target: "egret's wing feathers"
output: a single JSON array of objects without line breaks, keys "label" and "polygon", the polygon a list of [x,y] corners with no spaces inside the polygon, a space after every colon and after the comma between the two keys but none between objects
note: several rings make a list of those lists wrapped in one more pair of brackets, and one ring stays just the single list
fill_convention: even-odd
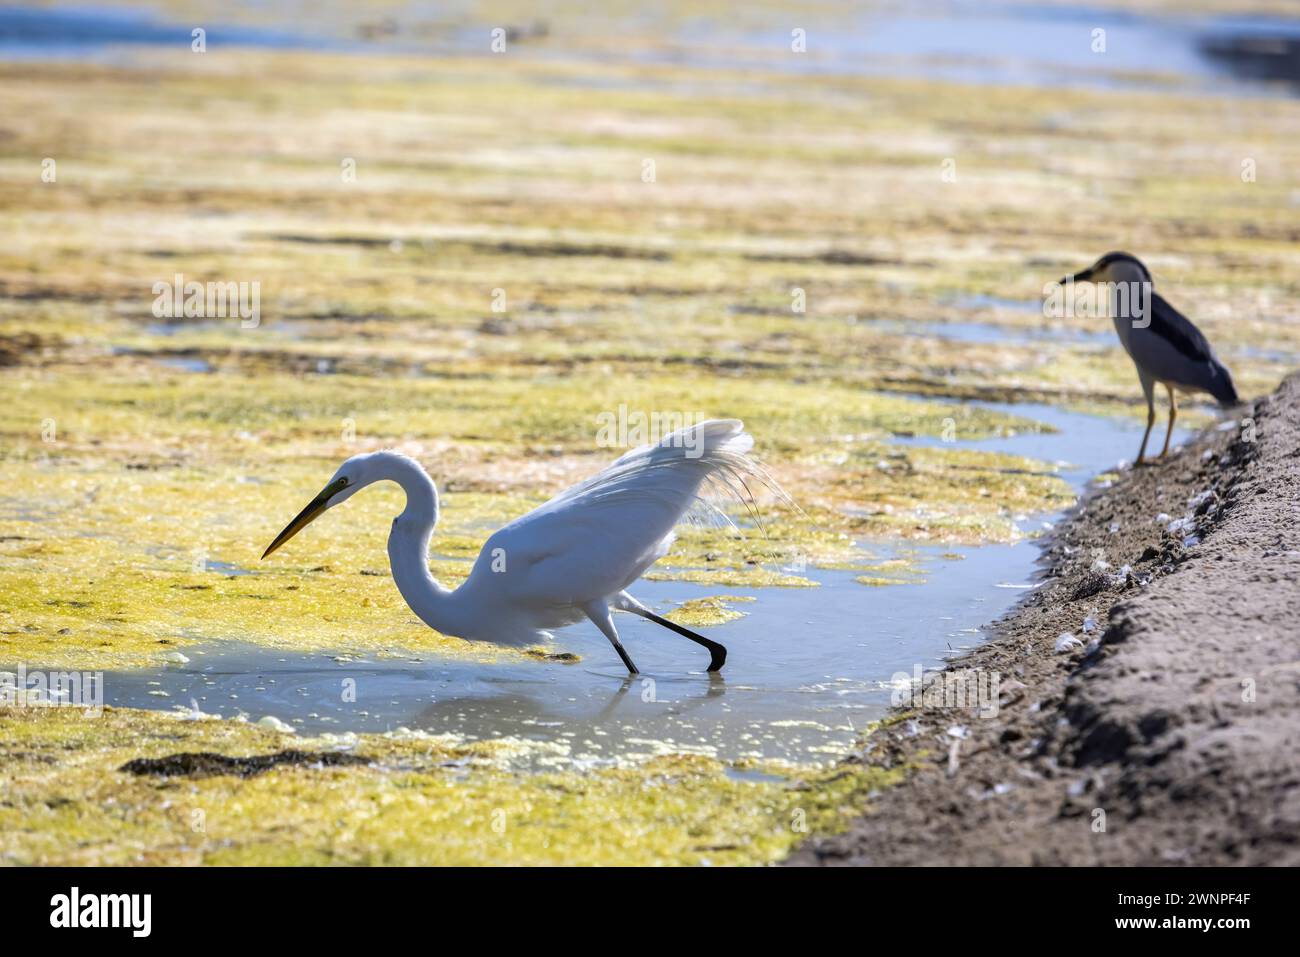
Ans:
[{"label": "egret's wing feathers", "polygon": [[666,436],[661,442],[631,450],[596,475],[564,491],[492,535],[483,552],[500,547],[520,573],[513,585],[530,593],[560,595],[575,601],[606,597],[624,589],[668,550],[675,526],[700,502],[703,487],[752,506],[751,482],[756,480],[782,498],[786,497],[766,471],[748,455],[754,442],[738,420],[710,420]]},{"label": "egret's wing feathers", "polygon": [[563,491],[518,521],[524,521],[543,514],[573,507],[577,503],[589,506],[607,502],[626,504],[632,500],[656,500],[675,510],[678,520],[700,501],[699,490],[703,483],[723,497],[747,503],[753,499],[745,478],[754,478],[781,498],[786,497],[765,469],[748,455],[754,442],[739,420],[709,420],[671,433],[659,442],[630,450],[594,476]]}]

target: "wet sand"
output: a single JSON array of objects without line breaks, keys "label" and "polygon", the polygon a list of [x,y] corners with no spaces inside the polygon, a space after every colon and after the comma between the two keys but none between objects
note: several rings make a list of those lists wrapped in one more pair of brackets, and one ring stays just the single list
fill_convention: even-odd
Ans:
[{"label": "wet sand", "polygon": [[866,740],[855,760],[911,773],[844,834],[808,843],[788,860],[793,864],[1295,865],[1300,859],[1300,702],[1295,621],[1300,613],[1300,530],[1297,519],[1300,478],[1300,375],[1292,375],[1273,395],[1242,407],[1240,421],[1207,432],[1166,462],[1125,472],[1115,484],[1084,499],[1045,551],[1045,576],[1036,591],[998,625],[993,641],[952,664],[1000,674],[997,715],[937,706],[899,711]]}]

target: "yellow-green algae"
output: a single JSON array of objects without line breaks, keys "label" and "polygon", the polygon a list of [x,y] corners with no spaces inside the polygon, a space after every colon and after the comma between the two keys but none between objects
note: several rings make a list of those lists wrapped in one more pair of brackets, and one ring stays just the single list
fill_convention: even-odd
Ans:
[{"label": "yellow-green algae", "polygon": [[718,625],[744,617],[746,613],[732,607],[731,604],[756,601],[752,596],[719,595],[693,599],[683,602],[666,617],[685,626],[701,627]]},{"label": "yellow-green algae", "polygon": [[799,575],[787,574],[769,569],[756,568],[742,569],[700,569],[682,568],[669,571],[649,571],[642,578],[651,581],[677,581],[695,584],[753,588],[774,587],[813,588],[819,585],[818,581]]},{"label": "yellow-green algae", "polygon": [[[470,389],[453,380],[415,379],[382,382],[345,376],[168,375],[160,379],[130,369],[91,378],[73,371],[9,370],[11,416],[4,422],[6,482],[0,501],[0,660],[38,662],[47,667],[124,667],[154,662],[161,648],[229,637],[276,647],[378,651],[401,649],[492,656],[493,651],[434,634],[412,617],[388,579],[383,535],[402,502],[397,489],[373,488],[323,518],[265,563],[258,558],[273,535],[320,488],[342,458],[366,448],[393,445],[421,458],[443,487],[443,520],[435,536],[433,570],[447,584],[459,582],[488,532],[607,462],[617,450],[592,449],[595,423],[572,410],[591,399],[566,382]],[[815,388],[786,387],[788,407],[781,418],[764,412],[760,398],[739,392],[723,410],[743,414],[771,449],[773,475],[806,505],[797,511],[758,491],[758,525],[747,512],[735,511],[748,527],[689,525],[653,577],[750,586],[811,584],[806,575],[783,570],[793,564],[865,568],[862,547],[873,536],[972,542],[1016,537],[1007,509],[1047,510],[1068,499],[1065,484],[1017,459],[954,449],[898,449],[873,440],[803,431],[789,410],[825,401]],[[911,428],[943,428],[933,409],[906,400],[867,394],[857,399],[853,416],[838,412],[835,425],[908,415]],[[556,440],[541,448],[520,435],[510,411],[522,406],[547,415]],[[991,414],[966,425],[981,435],[998,422]],[[606,400],[614,405],[626,383],[617,382]],[[566,438],[563,421],[587,423]]]},{"label": "yellow-green algae", "polygon": [[13,864],[702,864],[751,864],[775,861],[808,834],[840,829],[874,792],[896,781],[902,773],[857,765],[799,772],[793,779],[740,780],[711,758],[680,754],[597,771],[515,773],[504,760],[518,743],[485,741],[468,743],[404,733],[353,736],[349,751],[370,761],[362,766],[277,768],[255,776],[151,777],[121,770],[130,760],[206,751],[235,756],[275,753],[287,747],[311,751],[337,746],[333,739],[302,739],[234,721],[188,720],[155,712],[109,708],[96,718],[73,708],[0,708],[0,783],[0,861]]},{"label": "yellow-green algae", "polygon": [[893,559],[875,563],[864,568],[869,574],[855,576],[855,581],[861,584],[872,586],[884,586],[906,584],[924,584],[924,579],[913,563],[905,559]]}]

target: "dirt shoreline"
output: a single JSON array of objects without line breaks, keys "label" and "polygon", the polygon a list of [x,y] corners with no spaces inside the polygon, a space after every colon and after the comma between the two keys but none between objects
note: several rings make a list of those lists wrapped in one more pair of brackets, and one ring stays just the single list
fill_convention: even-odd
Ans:
[{"label": "dirt shoreline", "polygon": [[1043,583],[993,629],[993,638],[949,667],[981,669],[1001,676],[996,715],[937,705],[899,711],[868,738],[854,761],[913,769],[904,782],[881,793],[846,833],[805,843],[785,863],[797,865],[1139,865],[1279,865],[1300,863],[1300,420],[1299,372],[1269,396],[1241,407],[1239,427],[1209,430],[1163,463],[1126,472],[1111,487],[1094,491],[1062,522],[1044,554]]}]

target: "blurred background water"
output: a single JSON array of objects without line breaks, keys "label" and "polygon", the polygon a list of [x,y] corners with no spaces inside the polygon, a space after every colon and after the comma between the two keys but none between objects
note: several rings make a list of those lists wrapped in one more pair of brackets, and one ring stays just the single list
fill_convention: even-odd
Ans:
[{"label": "blurred background water", "polygon": [[[1253,15],[1155,15],[1069,4],[951,2],[925,5],[923,12],[910,4],[819,4],[808,10],[788,11],[760,3],[742,12],[692,14],[668,4],[658,14],[616,4],[596,12],[564,4],[539,5],[534,15],[518,22],[499,22],[490,4],[413,2],[370,10],[363,5],[234,2],[186,5],[189,21],[171,11],[135,6],[65,4],[0,7],[0,58],[131,58],[119,49],[125,45],[188,45],[193,28],[202,27],[213,50],[225,46],[365,52],[488,55],[491,30],[500,28],[517,53],[565,59],[595,58],[788,71],[924,77],[958,82],[1058,86],[1217,89],[1228,83],[1236,93],[1300,93],[1300,24],[1282,17]],[[804,30],[806,54],[792,53],[792,30]]]}]

